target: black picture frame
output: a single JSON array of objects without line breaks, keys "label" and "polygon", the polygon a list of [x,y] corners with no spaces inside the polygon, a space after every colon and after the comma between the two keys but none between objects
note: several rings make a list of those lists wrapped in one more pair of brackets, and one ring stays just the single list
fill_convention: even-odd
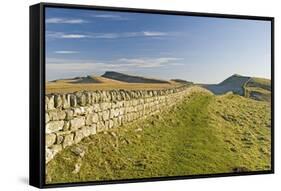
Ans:
[{"label": "black picture frame", "polygon": [[[30,89],[30,107],[29,112],[30,118],[29,141],[29,184],[39,188],[50,188],[57,187],[78,186],[123,183],[155,181],[162,181],[184,179],[186,179],[220,177],[235,176],[250,175],[265,174],[270,174],[274,173],[274,17],[251,16],[247,15],[239,15],[225,14],[192,12],[144,9],[127,8],[80,5],[66,4],[44,3],[40,3],[35,5],[30,6]],[[271,125],[272,129],[271,134],[271,170],[249,172],[229,173],[207,174],[203,174],[182,176],[151,178],[103,181],[79,182],[56,184],[45,184],[45,98],[45,21],[45,9],[46,7],[94,10],[112,11],[123,12],[152,13],[154,14],[175,15],[193,16],[204,17],[226,18],[237,19],[256,20],[271,21],[271,85],[272,89],[271,98]]]}]

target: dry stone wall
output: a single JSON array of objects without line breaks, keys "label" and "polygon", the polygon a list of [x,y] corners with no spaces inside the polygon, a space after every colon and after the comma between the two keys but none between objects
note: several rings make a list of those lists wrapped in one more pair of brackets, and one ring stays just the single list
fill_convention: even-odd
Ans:
[{"label": "dry stone wall", "polygon": [[79,92],[64,94],[51,94],[45,96],[45,107],[46,112],[45,117],[46,124],[45,128],[46,138],[45,136],[46,152],[46,164],[61,150],[70,145],[75,144],[82,140],[83,138],[109,129],[118,127],[122,125],[153,114],[171,106],[182,100],[182,98],[186,95],[190,88],[184,87],[177,87],[179,88],[160,90],[116,90],[84,92]]}]

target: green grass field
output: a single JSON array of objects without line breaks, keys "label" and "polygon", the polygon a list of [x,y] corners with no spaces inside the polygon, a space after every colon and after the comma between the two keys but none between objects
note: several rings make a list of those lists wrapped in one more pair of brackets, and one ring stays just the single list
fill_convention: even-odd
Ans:
[{"label": "green grass field", "polygon": [[[199,174],[222,173],[242,171],[270,170],[271,166],[271,149],[270,102],[258,101],[231,94],[216,96],[209,93],[196,93],[185,99],[183,103],[174,106],[171,110],[160,113],[139,121],[128,124],[124,127],[118,128],[83,139],[79,144],[71,146],[55,156],[53,160],[47,164],[47,170],[46,183],[59,183],[104,180],[128,179]],[[86,154],[78,156],[72,150],[78,148]]]}]

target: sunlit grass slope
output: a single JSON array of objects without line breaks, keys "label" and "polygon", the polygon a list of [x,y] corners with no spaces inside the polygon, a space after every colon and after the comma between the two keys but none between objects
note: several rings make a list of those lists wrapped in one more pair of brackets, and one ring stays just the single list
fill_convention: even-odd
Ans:
[{"label": "sunlit grass slope", "polygon": [[[81,142],[68,148],[56,156],[47,166],[47,183],[60,183],[80,181],[145,178],[167,176],[176,176],[198,174],[223,173],[245,171],[269,170],[271,166],[270,159],[270,136],[271,132],[270,119],[270,103],[262,102],[231,94],[216,96],[204,92],[191,95],[180,104],[173,107],[170,111],[166,111],[116,129],[86,138]],[[75,154],[74,149],[83,150],[82,155]]]}]

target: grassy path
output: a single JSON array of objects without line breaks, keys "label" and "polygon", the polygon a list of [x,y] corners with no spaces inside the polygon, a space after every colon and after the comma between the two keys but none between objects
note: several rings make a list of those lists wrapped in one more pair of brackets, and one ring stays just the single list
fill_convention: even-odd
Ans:
[{"label": "grassy path", "polygon": [[[204,93],[200,93],[190,97],[182,104],[172,108],[169,112],[165,112],[150,117],[145,120],[133,123],[106,133],[102,133],[85,139],[76,146],[73,146],[58,154],[47,166],[47,182],[51,183],[116,179],[141,178],[149,177],[172,176],[213,173],[232,172],[235,168],[239,168],[247,166],[248,170],[253,170],[268,169],[269,157],[268,151],[269,149],[268,137],[270,132],[268,127],[260,137],[264,144],[262,148],[256,148],[258,143],[256,138],[252,140],[253,147],[245,147],[243,139],[245,129],[238,132],[236,126],[230,121],[226,121],[226,126],[216,125],[217,122],[223,122],[224,118],[216,110],[210,110],[210,106],[214,107],[218,101],[226,98],[217,98],[212,95]],[[71,150],[78,147],[86,153],[82,157],[75,154]],[[247,155],[238,153],[237,150],[245,151]],[[253,160],[245,160],[248,156]],[[264,153],[259,150],[263,149]]]}]

